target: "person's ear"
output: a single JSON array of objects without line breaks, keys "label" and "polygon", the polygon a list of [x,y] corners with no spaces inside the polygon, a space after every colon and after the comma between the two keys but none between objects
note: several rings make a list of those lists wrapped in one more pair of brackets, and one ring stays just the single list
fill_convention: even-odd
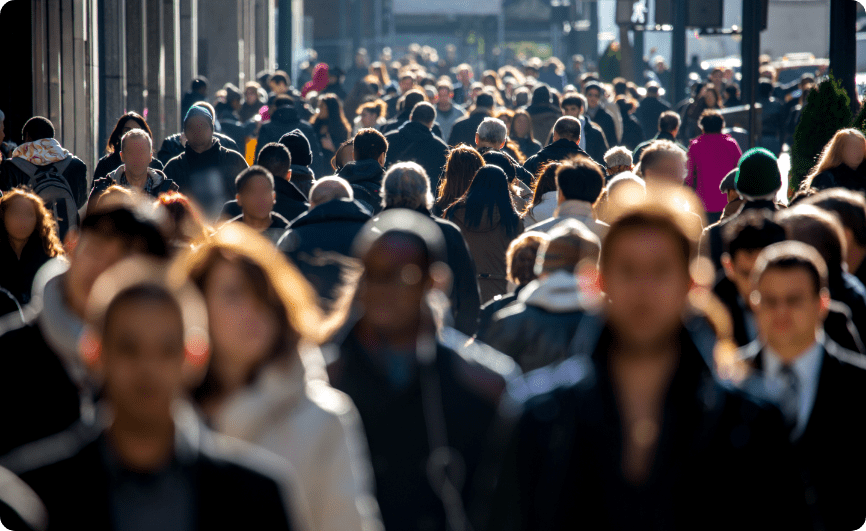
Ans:
[{"label": "person's ear", "polygon": [[276,191],[272,192],[273,202],[274,206],[276,203]]},{"label": "person's ear", "polygon": [[86,327],[78,343],[78,349],[81,360],[90,371],[95,374],[99,374],[103,371],[102,356],[102,338],[91,327]]},{"label": "person's ear", "polygon": [[734,276],[734,272],[731,255],[727,253],[723,253],[721,257],[721,263],[723,267],[725,274],[728,279],[732,280]]},{"label": "person's ear", "polygon": [[829,312],[831,299],[829,290],[823,287],[819,293],[820,305],[820,319],[822,323],[825,320]]},{"label": "person's ear", "polygon": [[293,170],[289,169],[286,174],[285,179],[287,181],[291,181],[292,173],[292,171]]},{"label": "person's ear", "polygon": [[385,165],[386,157],[386,153],[383,152],[378,158],[378,160],[379,164],[383,166]]},{"label": "person's ear", "polygon": [[64,249],[67,260],[71,260],[80,238],[80,232],[77,228],[71,227],[64,238],[63,245]]},{"label": "person's ear", "polygon": [[124,154],[122,150],[118,152],[120,153],[119,154],[121,161],[125,163]]}]

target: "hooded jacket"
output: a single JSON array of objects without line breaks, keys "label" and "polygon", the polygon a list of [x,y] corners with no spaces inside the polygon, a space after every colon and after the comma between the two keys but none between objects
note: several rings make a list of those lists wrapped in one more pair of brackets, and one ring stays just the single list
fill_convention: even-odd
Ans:
[{"label": "hooded jacket", "polygon": [[263,369],[252,384],[229,398],[216,414],[214,422],[220,432],[260,446],[286,459],[294,468],[310,508],[312,529],[327,531],[375,531],[381,528],[373,486],[372,469],[358,411],[348,397],[328,384],[321,355],[317,348],[307,348],[287,366],[274,362]]},{"label": "hooded jacket", "polygon": [[244,158],[238,153],[221,146],[220,141],[214,138],[212,146],[200,154],[187,145],[184,152],[170,160],[164,171],[166,177],[172,180],[182,189],[184,194],[196,200],[209,215],[216,218],[222,205],[236,195],[235,177],[248,166]]},{"label": "hooded jacket", "polygon": [[584,313],[576,277],[571,272],[559,270],[554,272],[545,278],[532,281],[518,294],[516,303],[495,313],[488,328],[479,339],[499,351],[513,358],[523,371],[527,372],[565,359],[568,354],[568,348]]},{"label": "hooded jacket", "polygon": [[366,159],[359,161],[352,161],[341,168],[337,175],[349,182],[354,192],[354,199],[360,203],[372,213],[378,213],[381,209],[381,186],[385,171],[378,161],[373,159]]},{"label": "hooded jacket", "polygon": [[[148,176],[153,182],[150,192],[152,197],[158,197],[160,194],[171,191],[179,191],[179,186],[172,180],[167,178],[162,171],[149,167],[147,170]],[[92,191],[91,189],[90,198],[98,197],[103,191],[113,185],[119,184],[121,178],[125,171],[125,165],[121,165],[104,177],[94,181]]]},{"label": "hooded jacket", "polygon": [[[165,167],[170,160],[180,154],[184,151],[185,145],[182,141],[183,133],[176,133],[165,138],[157,154],[157,158]],[[232,138],[214,130],[213,137],[218,140],[223,147],[243,155],[245,152]],[[164,167],[159,169],[164,171]]]}]

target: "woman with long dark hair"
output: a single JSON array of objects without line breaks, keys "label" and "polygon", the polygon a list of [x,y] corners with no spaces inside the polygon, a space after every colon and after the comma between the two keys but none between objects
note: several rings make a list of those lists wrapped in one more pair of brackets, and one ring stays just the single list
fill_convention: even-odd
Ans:
[{"label": "woman with long dark hair", "polygon": [[317,108],[319,112],[311,119],[311,123],[321,142],[324,160],[331,160],[334,156],[338,147],[348,139],[352,130],[350,123],[344,114],[341,101],[336,95],[328,93],[318,96]]},{"label": "woman with long dark hair", "polygon": [[41,198],[26,188],[15,188],[6,193],[0,200],[0,287],[10,292],[22,307],[30,301],[32,284],[36,273],[42,265],[50,259],[64,254],[64,250],[58,238],[54,216],[45,206]]},{"label": "woman with long dark hair", "polygon": [[433,213],[441,217],[444,211],[453,203],[462,197],[468,189],[476,172],[486,163],[479,152],[470,146],[462,144],[450,150],[446,163],[442,179],[436,192],[437,198],[434,204]]},{"label": "woman with long dark hair", "polygon": [[445,211],[443,217],[457,224],[461,230],[476,264],[482,304],[496,296],[507,293],[508,284],[505,258],[508,247],[512,240],[524,231],[524,224],[514,206],[507,175],[499,166],[485,165],[478,170],[465,194]]},{"label": "woman with long dark hair", "polygon": [[211,364],[192,396],[210,422],[223,433],[261,446],[287,459],[296,472],[311,513],[310,530],[378,529],[378,509],[374,498],[369,459],[358,414],[350,399],[327,383],[322,356],[318,346],[329,326],[324,322],[315,300],[315,293],[301,274],[265,237],[240,224],[228,224],[202,245],[189,251],[177,260],[175,273],[181,278],[189,278],[201,291],[206,301],[210,331]]},{"label": "woman with long dark hair", "polygon": [[[133,129],[143,129],[151,138],[153,144],[153,135],[145,119],[138,113],[130,110],[119,118],[107,142],[105,150],[107,154],[99,160],[95,169],[92,182],[107,175],[118,168],[123,163],[120,157],[121,145],[121,138],[127,132]],[[156,158],[152,156],[150,168],[162,171],[164,168],[162,163]]]}]

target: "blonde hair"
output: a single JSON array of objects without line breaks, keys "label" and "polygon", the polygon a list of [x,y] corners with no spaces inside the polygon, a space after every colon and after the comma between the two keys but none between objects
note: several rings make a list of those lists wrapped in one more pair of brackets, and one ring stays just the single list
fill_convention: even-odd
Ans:
[{"label": "blonde hair", "polygon": [[812,181],[818,175],[823,172],[842,165],[842,151],[844,147],[844,140],[849,138],[856,137],[866,146],[866,136],[858,130],[853,128],[847,128],[836,132],[832,139],[827,143],[822,152],[818,162],[803,182],[802,189],[806,189],[811,188]]}]

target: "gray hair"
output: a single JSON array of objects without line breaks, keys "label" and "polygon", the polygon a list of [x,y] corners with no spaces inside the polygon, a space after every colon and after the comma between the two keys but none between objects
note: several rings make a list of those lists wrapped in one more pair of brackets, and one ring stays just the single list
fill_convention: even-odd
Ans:
[{"label": "gray hair", "polygon": [[383,208],[402,208],[417,210],[423,207],[429,210],[433,207],[434,199],[431,192],[430,181],[425,170],[415,162],[402,162],[393,165],[388,171],[384,177],[381,191]]},{"label": "gray hair", "polygon": [[310,200],[311,208],[336,199],[344,199],[354,200],[354,195],[351,186],[345,179],[337,176],[331,176],[318,179],[312,187],[310,191]]},{"label": "gray hair", "polygon": [[142,138],[147,140],[152,150],[152,140],[149,134],[144,130],[140,128],[135,128],[126,132],[121,138],[121,151],[123,151],[125,145],[128,139],[135,138]]},{"label": "gray hair", "polygon": [[491,144],[498,149],[505,141],[507,134],[507,129],[504,122],[498,118],[486,117],[477,128],[477,133],[480,142]]},{"label": "gray hair", "polygon": [[631,166],[633,157],[632,152],[623,146],[616,146],[607,151],[604,156],[604,162],[608,167]]}]

